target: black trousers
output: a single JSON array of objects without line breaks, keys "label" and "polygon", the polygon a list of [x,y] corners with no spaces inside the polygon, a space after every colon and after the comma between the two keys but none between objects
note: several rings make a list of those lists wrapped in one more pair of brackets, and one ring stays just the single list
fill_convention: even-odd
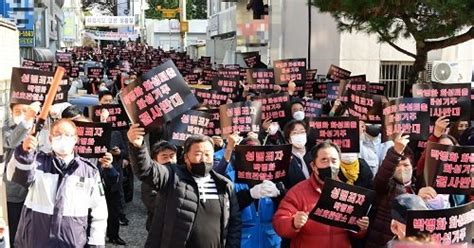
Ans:
[{"label": "black trousers", "polygon": [[110,192],[106,191],[105,194],[106,199],[107,203],[108,214],[107,225],[107,237],[110,239],[115,239],[119,237],[119,233],[120,225],[119,221],[121,205],[120,199],[120,195],[119,191]]},{"label": "black trousers", "polygon": [[9,229],[10,243],[12,248],[15,240],[15,237],[20,219],[21,215],[22,207],[23,209],[24,202],[19,203],[7,202],[8,222]]}]

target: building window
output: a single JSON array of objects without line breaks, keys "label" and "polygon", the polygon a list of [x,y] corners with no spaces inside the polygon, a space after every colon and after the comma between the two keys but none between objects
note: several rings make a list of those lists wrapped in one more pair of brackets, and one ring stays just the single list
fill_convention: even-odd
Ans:
[{"label": "building window", "polygon": [[379,82],[386,85],[385,95],[388,97],[396,98],[402,95],[405,89],[406,85],[408,81],[408,74],[411,69],[413,65],[413,62],[406,62],[382,61],[380,65],[380,73]]}]

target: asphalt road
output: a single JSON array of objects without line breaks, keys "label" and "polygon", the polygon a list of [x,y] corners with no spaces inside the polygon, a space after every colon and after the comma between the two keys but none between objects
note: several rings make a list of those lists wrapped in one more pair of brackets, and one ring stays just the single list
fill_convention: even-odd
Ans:
[{"label": "asphalt road", "polygon": [[[146,209],[140,198],[140,190],[141,182],[135,177],[134,184],[134,194],[133,201],[126,204],[125,213],[130,222],[128,226],[120,226],[120,237],[127,243],[126,247],[140,247],[144,247],[147,235],[148,234],[145,228],[146,218]],[[124,247],[126,246],[119,246],[106,243],[106,247],[109,248]]]}]

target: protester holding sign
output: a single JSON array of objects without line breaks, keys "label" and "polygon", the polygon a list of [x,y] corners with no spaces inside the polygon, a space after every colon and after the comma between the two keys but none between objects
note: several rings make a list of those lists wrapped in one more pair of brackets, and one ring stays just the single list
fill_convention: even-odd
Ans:
[{"label": "protester holding sign", "polygon": [[[16,148],[14,156],[8,165],[13,171],[11,179],[25,187],[29,187],[29,192],[24,205],[15,243],[16,247],[83,247],[87,245],[98,246],[104,246],[107,221],[107,207],[103,188],[98,169],[89,161],[74,154],[73,148],[78,139],[76,127],[72,121],[62,119],[52,124],[50,138],[53,150],[52,155],[36,151],[38,144],[37,138],[31,135],[26,137],[21,145]],[[78,231],[68,232],[63,230],[85,230],[90,228],[90,233]],[[41,199],[50,199],[46,205]],[[41,221],[46,218],[51,220],[47,222]],[[110,164],[111,160],[102,162]]]},{"label": "protester holding sign", "polygon": [[[391,201],[397,196],[406,193],[416,193],[415,189],[412,186],[413,162],[413,152],[407,146],[409,139],[409,135],[397,134],[394,140],[394,147],[389,149],[374,179],[374,188],[377,194],[377,202],[376,206],[377,211],[373,223],[373,228],[370,228],[366,246],[369,247],[384,247],[393,237],[390,227],[390,223]],[[423,195],[429,193],[429,189],[421,188],[419,194]]]},{"label": "protester holding sign", "polygon": [[303,121],[305,118],[305,112],[304,103],[301,101],[297,99],[295,99],[291,102],[290,107],[290,115],[294,120]]},{"label": "protester holding sign", "polygon": [[[230,162],[226,165],[225,174],[233,181],[237,197],[241,211],[242,226],[241,245],[242,248],[258,247],[279,247],[281,239],[274,231],[271,222],[276,207],[272,199],[280,195],[280,191],[277,187],[276,184],[269,180],[262,180],[262,182],[250,185],[243,183],[237,183],[239,171],[236,171],[235,166],[240,167],[239,163],[244,162],[237,159],[232,158]],[[247,137],[240,142],[239,146],[260,146],[260,142],[257,138]],[[228,144],[226,149],[234,150],[237,142],[231,141]],[[247,158],[246,154],[242,154],[241,158]],[[265,162],[271,162],[269,157]],[[237,138],[232,135],[231,139]]]},{"label": "protester holding sign", "polygon": [[[428,141],[441,144],[448,145],[453,145],[458,144],[457,140],[451,136],[446,134],[448,127],[450,124],[448,116],[442,116],[436,120],[433,134],[429,135]],[[424,170],[426,158],[426,149],[422,154],[420,158],[417,163],[416,171],[417,187],[421,188],[422,187],[426,186],[423,173],[424,173]]]},{"label": "protester holding sign", "polygon": [[[176,156],[177,148],[173,145],[166,141],[161,141],[152,145],[151,154],[152,158],[156,163],[157,166],[168,166],[172,164],[176,164],[177,162]],[[158,193],[155,189],[148,184],[142,182],[141,187],[141,197],[142,201],[147,209],[147,217],[145,227],[148,232],[150,229],[156,207],[156,200]]]},{"label": "protester holding sign", "polygon": [[[118,189],[118,195],[115,195],[113,200],[117,202],[114,211],[118,211],[120,222],[123,225],[128,225],[129,220],[126,217],[124,210],[125,207],[123,203],[125,199],[130,200],[133,196],[133,191],[134,179],[132,170],[129,165],[128,152],[128,148],[126,144],[125,131],[123,130],[117,130],[118,128],[125,129],[129,124],[122,120],[123,126],[119,127],[120,122],[115,122],[115,130],[112,130],[110,143],[111,151],[115,161],[120,165],[115,168],[119,173],[119,180],[122,185]],[[99,119],[100,122],[109,122],[109,115],[120,115],[118,111],[124,111],[120,105],[110,105],[114,103],[113,94],[109,91],[100,91],[98,95],[99,101],[99,106],[107,107],[108,106],[115,106],[114,113],[109,112],[106,108],[102,108]],[[118,227],[117,229],[117,235],[112,235],[114,240],[118,241],[118,243],[122,243],[120,237],[118,237]],[[114,116],[112,120],[116,120],[117,116]]]},{"label": "protester holding sign", "polygon": [[130,158],[133,171],[142,181],[157,189],[161,196],[147,240],[144,247],[203,247],[240,247],[241,228],[240,213],[236,196],[230,181],[212,170],[214,147],[211,138],[204,136],[191,136],[185,142],[183,152],[185,165],[156,166],[156,162],[150,160],[150,156],[143,143],[145,132],[144,128],[139,127],[139,124],[133,124],[128,133]]},{"label": "protester holding sign", "polygon": [[292,159],[288,170],[288,174],[284,181],[286,189],[290,189],[295,185],[304,180],[309,178],[312,172],[312,169],[310,163],[312,161],[311,154],[306,150],[307,136],[307,128],[306,123],[300,120],[293,120],[286,125],[284,129],[284,136],[286,141],[290,144],[292,144]]},{"label": "protester holding sign", "polygon": [[313,167],[314,171],[309,178],[290,189],[281,202],[278,209],[273,218],[273,225],[277,233],[284,238],[291,239],[291,247],[309,247],[317,245],[319,247],[336,247],[338,248],[351,247],[350,236],[353,235],[360,237],[364,236],[369,225],[368,216],[358,220],[357,223],[361,231],[356,234],[351,234],[347,231],[341,228],[330,226],[308,219],[308,214],[312,210],[319,200],[324,182],[327,178],[335,178],[331,172],[331,167],[339,163],[340,157],[340,150],[336,145],[328,141],[319,144],[314,148]]},{"label": "protester holding sign", "polygon": [[[38,102],[29,105],[21,104],[10,104],[12,117],[7,122],[7,123],[2,129],[4,158],[5,164],[8,164],[12,157],[15,149],[24,139],[28,134],[29,130],[32,128],[35,117],[40,110]],[[26,188],[21,185],[5,179],[4,177],[6,188],[9,231],[10,237],[10,243],[14,244],[17,229],[21,214],[21,210],[28,192],[27,188]],[[0,174],[4,174],[2,170]]]}]

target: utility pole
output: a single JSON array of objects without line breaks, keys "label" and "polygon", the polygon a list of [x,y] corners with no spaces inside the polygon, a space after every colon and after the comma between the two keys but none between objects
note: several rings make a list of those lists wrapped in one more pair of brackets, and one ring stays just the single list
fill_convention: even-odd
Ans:
[{"label": "utility pole", "polygon": [[187,45],[187,41],[186,43],[187,38],[188,26],[188,22],[186,18],[186,1],[188,0],[179,0],[180,18],[180,47],[181,52],[184,52]]}]

